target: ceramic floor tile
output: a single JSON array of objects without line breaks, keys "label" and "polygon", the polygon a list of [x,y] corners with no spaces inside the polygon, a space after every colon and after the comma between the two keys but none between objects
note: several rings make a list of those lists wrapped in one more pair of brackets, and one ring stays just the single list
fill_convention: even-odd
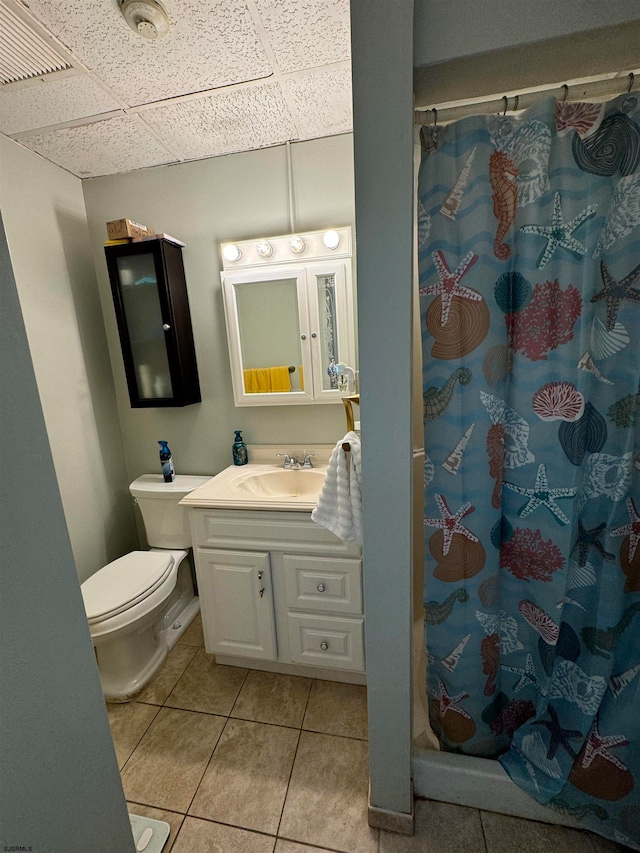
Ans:
[{"label": "ceramic floor tile", "polygon": [[182,646],[177,644],[169,654],[161,670],[148,686],[136,697],[139,702],[162,705],[169,695],[197,651],[195,647],[186,645]]},{"label": "ceramic floor tile", "polygon": [[186,817],[176,842],[171,853],[273,853],[275,839],[266,835],[262,835],[244,830],[190,817]]},{"label": "ceramic floor tile", "polygon": [[303,729],[329,734],[363,739],[367,740],[367,695],[365,686],[326,681],[314,680],[303,724]]},{"label": "ceramic floor tile", "polygon": [[192,815],[276,835],[299,738],[299,730],[235,719],[229,719],[189,811]]},{"label": "ceramic floor tile", "polygon": [[131,755],[158,712],[158,708],[133,702],[120,704],[116,703],[107,703],[107,711],[119,769],[121,770]]},{"label": "ceramic floor tile", "polygon": [[302,731],[278,835],[286,839],[349,853],[376,853],[378,846],[378,831],[368,827],[368,747],[364,741]]},{"label": "ceramic floor tile", "polygon": [[165,703],[168,706],[182,709],[214,714],[229,715],[242,686],[247,673],[246,669],[216,664],[213,656],[208,654],[202,649],[198,649],[193,659],[177,683]]},{"label": "ceramic floor tile", "polygon": [[186,813],[224,726],[225,718],[185,711],[162,708],[151,726],[132,755],[122,773],[122,782],[127,799],[159,808]]},{"label": "ceramic floor tile", "polygon": [[170,827],[170,834],[162,849],[162,853],[170,853],[185,816],[185,815],[173,812],[154,808],[130,802],[127,802],[128,813],[153,819],[167,822]]},{"label": "ceramic floor tile", "polygon": [[541,823],[483,811],[481,815],[488,853],[550,853],[594,853],[590,833],[555,825]]},{"label": "ceramic floor tile", "polygon": [[301,728],[312,681],[306,678],[252,670],[248,674],[230,716],[259,722]]},{"label": "ceramic floor tile", "polygon": [[294,842],[278,838],[276,842],[275,853],[333,853],[325,848],[312,847]]},{"label": "ceramic floor tile", "polygon": [[415,800],[415,833],[412,837],[380,831],[380,853],[482,853],[486,851],[480,814],[478,810],[461,806],[433,801]]},{"label": "ceramic floor tile", "polygon": [[204,645],[204,640],[201,614],[198,613],[191,624],[182,635],[178,641],[177,645],[189,645],[199,647]]}]

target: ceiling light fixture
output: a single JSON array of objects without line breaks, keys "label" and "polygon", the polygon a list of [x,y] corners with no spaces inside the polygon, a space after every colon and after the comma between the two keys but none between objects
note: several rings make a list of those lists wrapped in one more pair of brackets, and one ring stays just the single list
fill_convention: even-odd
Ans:
[{"label": "ceiling light fixture", "polygon": [[121,12],[131,29],[139,35],[149,40],[160,40],[169,32],[169,17],[162,4],[157,0],[118,0]]},{"label": "ceiling light fixture", "polygon": [[236,245],[232,244],[227,244],[223,249],[223,255],[226,260],[230,262],[237,262],[241,258],[242,254],[241,250]]},{"label": "ceiling light fixture", "polygon": [[289,247],[292,252],[296,254],[302,254],[306,248],[306,244],[304,240],[299,236],[295,236],[289,243]]},{"label": "ceiling light fixture", "polygon": [[335,230],[329,230],[324,233],[323,238],[323,242],[326,247],[333,250],[339,246],[340,241],[340,237],[339,233]]}]

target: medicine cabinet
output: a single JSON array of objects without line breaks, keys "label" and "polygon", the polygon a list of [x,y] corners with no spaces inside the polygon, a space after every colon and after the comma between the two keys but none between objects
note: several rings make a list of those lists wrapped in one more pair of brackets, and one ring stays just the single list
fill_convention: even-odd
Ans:
[{"label": "medicine cabinet", "polygon": [[129,393],[132,407],[181,407],[201,401],[200,391],[181,247],[171,241],[160,239],[106,246],[105,250]]},{"label": "medicine cabinet", "polygon": [[222,244],[223,269],[221,273],[235,406],[286,405],[341,402],[342,395],[336,366],[343,364],[355,369],[356,362],[354,303],[352,281],[351,228],[333,230]]}]

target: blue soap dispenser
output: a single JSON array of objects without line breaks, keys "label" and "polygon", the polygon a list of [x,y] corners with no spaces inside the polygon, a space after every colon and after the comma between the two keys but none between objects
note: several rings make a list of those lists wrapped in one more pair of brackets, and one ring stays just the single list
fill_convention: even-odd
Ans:
[{"label": "blue soap dispenser", "polygon": [[167,441],[161,440],[157,442],[160,446],[159,454],[164,482],[169,483],[175,481],[176,477],[170,449],[169,449]]},{"label": "blue soap dispenser", "polygon": [[241,430],[235,430],[235,440],[232,447],[234,465],[240,466],[248,463],[248,458],[247,447],[242,438],[242,434]]}]

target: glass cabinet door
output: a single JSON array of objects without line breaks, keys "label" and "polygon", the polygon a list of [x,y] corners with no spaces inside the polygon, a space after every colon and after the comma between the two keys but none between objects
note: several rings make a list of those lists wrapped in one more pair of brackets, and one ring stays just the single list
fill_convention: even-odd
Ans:
[{"label": "glass cabinet door", "polygon": [[351,344],[354,335],[349,332],[353,328],[354,320],[350,315],[345,280],[345,266],[342,262],[324,265],[312,266],[307,269],[309,311],[311,326],[312,354],[316,399],[339,396],[337,376],[333,368],[341,362],[356,370],[354,348]]},{"label": "glass cabinet door", "polygon": [[165,330],[160,301],[154,255],[150,253],[117,257],[117,266],[124,317],[126,323],[138,396],[142,399],[172,398],[173,392],[166,342]]}]

